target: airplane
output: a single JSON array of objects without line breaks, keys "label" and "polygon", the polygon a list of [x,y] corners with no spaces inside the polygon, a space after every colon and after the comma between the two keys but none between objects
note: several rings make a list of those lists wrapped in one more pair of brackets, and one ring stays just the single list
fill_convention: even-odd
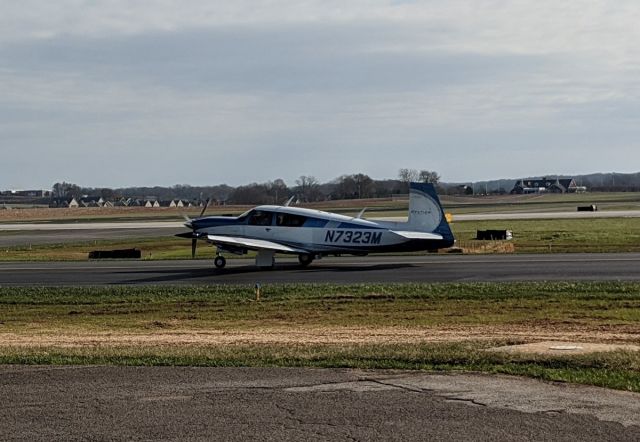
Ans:
[{"label": "airplane", "polygon": [[202,240],[217,247],[214,266],[222,270],[226,264],[224,253],[243,255],[250,250],[257,251],[255,265],[265,269],[274,268],[276,253],[297,255],[300,266],[305,267],[322,256],[347,254],[362,256],[372,253],[388,252],[433,251],[450,247],[456,242],[434,186],[428,183],[411,183],[410,185],[408,222],[379,221],[362,218],[365,208],[355,217],[311,209],[288,206],[292,198],[284,206],[268,205],[258,206],[238,216],[204,216],[208,203],[198,218],[187,220],[184,225],[192,231],[174,235],[192,240],[192,258],[196,253],[197,241]]}]

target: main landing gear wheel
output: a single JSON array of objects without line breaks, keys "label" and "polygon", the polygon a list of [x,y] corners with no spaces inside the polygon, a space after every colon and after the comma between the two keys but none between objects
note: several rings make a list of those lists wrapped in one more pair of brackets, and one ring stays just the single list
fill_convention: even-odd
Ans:
[{"label": "main landing gear wheel", "polygon": [[226,259],[222,256],[216,256],[215,260],[214,258],[214,266],[220,269],[224,268],[226,264]]},{"label": "main landing gear wheel", "polygon": [[303,267],[305,267],[309,265],[314,259],[313,255],[309,254],[301,254],[299,255],[298,256],[299,264]]}]

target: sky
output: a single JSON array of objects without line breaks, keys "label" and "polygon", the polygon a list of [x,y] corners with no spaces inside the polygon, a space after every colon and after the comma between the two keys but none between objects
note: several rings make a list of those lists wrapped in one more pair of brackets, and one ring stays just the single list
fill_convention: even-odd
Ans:
[{"label": "sky", "polygon": [[298,0],[294,1],[60,0],[0,0],[0,189],[48,188],[59,180],[91,187],[116,187],[154,185],[239,185],[282,178],[291,186],[300,175],[310,175],[325,183],[343,174],[364,173],[376,179],[395,178],[400,168],[436,170],[447,183],[542,175],[640,171],[640,4],[634,0],[510,0],[415,0]]}]

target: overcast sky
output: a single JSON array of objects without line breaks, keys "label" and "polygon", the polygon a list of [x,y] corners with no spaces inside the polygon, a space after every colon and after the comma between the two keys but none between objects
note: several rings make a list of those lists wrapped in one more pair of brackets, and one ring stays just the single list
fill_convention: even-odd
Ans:
[{"label": "overcast sky", "polygon": [[269,1],[77,0],[0,0],[0,188],[47,188],[62,179],[87,186],[244,184],[282,178],[291,186],[299,175],[312,175],[325,182],[345,173],[362,172],[379,179],[396,177],[399,167],[437,170],[445,181],[467,181],[557,173],[632,172],[640,171],[640,4],[635,0],[428,1],[324,0]]}]

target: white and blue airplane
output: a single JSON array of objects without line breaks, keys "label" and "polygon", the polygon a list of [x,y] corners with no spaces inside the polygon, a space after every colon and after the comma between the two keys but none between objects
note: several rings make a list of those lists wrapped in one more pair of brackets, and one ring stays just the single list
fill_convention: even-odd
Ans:
[{"label": "white and blue airplane", "polygon": [[393,222],[362,219],[364,209],[355,217],[304,208],[270,205],[258,206],[237,217],[229,216],[210,216],[188,219],[185,225],[193,231],[175,235],[192,239],[192,257],[195,255],[198,240],[203,240],[217,247],[217,252],[214,263],[217,268],[225,268],[226,262],[223,253],[246,254],[248,250],[257,251],[256,266],[263,268],[271,268],[275,265],[275,253],[297,254],[300,265],[304,267],[321,256],[348,254],[363,256],[370,253],[419,251],[423,250],[434,251],[438,249],[451,247],[455,240],[433,185],[425,183],[410,183],[410,190],[408,222]]}]

